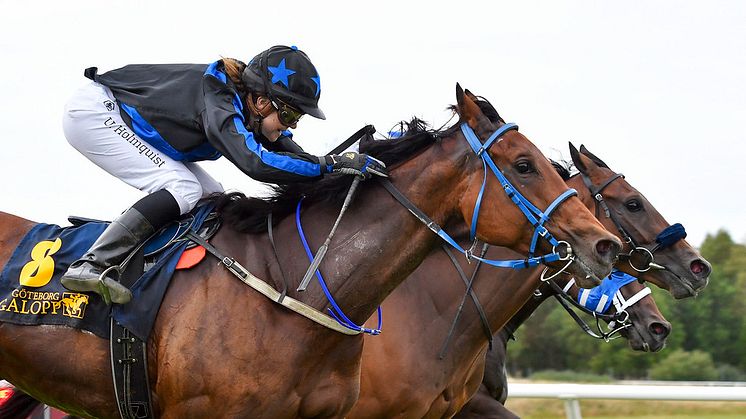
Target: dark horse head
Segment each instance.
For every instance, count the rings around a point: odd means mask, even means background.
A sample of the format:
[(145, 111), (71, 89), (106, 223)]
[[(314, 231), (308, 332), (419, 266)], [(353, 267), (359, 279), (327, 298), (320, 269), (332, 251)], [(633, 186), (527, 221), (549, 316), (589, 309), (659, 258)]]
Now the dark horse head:
[[(633, 350), (642, 351), (658, 352), (665, 347), (667, 338), (670, 333), (672, 328), (671, 323), (667, 321), (658, 308), (652, 296), (648, 294), (643, 297), (626, 308), (631, 326), (622, 330), (620, 334), (628, 340), (629, 345)], [(632, 301), (636, 296), (645, 294), (647, 289), (644, 285), (638, 282), (632, 282), (619, 289), (625, 301)], [(611, 306), (610, 311), (615, 310)]]
[[(668, 291), (677, 299), (694, 296), (706, 286), (711, 272), (711, 265), (688, 243), (682, 238), (668, 244), (661, 240), (662, 232), (669, 231), (673, 228), (648, 200), (625, 180), (623, 176), (610, 169), (605, 163), (582, 146), (579, 151), (570, 143), (570, 149), (573, 163), (580, 172), (576, 178), (576, 188), (581, 188), (583, 178), (594, 191), (585, 195), (585, 199), (590, 208), (596, 207), (596, 214), (607, 229), (618, 234), (625, 243), (623, 263), (617, 264), (617, 268), (644, 281), (648, 281)], [(602, 208), (601, 200), (607, 203), (608, 213)]]

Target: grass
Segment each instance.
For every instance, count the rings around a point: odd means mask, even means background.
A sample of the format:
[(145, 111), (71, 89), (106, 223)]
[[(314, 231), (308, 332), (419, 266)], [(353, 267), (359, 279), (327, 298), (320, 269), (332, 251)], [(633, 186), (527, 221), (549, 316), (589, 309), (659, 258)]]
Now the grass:
[[(746, 418), (746, 402), (705, 402), (671, 401), (609, 400), (580, 400), (581, 413), (583, 418), (605, 419), (624, 419), (628, 418), (649, 419), (727, 419)], [(566, 418), (563, 401), (553, 399), (525, 399), (509, 398), (505, 406), (524, 419), (562, 419)]]

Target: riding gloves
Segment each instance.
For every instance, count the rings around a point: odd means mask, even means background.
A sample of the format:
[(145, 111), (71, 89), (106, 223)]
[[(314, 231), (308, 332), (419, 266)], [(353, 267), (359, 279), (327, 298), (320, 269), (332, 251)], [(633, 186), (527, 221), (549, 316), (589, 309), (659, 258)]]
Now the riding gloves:
[(330, 155), (324, 156), (325, 162), (330, 172), (355, 175), (368, 179), (373, 175), (384, 177), (388, 177), (385, 164), (379, 160), (365, 154), (350, 151), (337, 155)]

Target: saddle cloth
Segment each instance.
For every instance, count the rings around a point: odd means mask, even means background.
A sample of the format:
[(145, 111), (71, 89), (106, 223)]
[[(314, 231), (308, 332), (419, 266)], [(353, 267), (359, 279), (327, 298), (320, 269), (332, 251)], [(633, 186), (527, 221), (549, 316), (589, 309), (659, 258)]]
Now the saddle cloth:
[(113, 316), (116, 321), (129, 329), (142, 340), (147, 340), (161, 302), (177, 264), (189, 241), (175, 241), (189, 231), (199, 231), (212, 209), (212, 205), (202, 205), (187, 217), (188, 222), (182, 220), (166, 228), (144, 245), (145, 253), (149, 255), (149, 269), (132, 285), (133, 301), (124, 305), (107, 306), (98, 294), (72, 292), (62, 286), (59, 279), (73, 262), (80, 258), (107, 227), (108, 223), (102, 221), (74, 219), (76, 226), (66, 227), (50, 224), (36, 224), (20, 242), (0, 275), (0, 321), (24, 325), (62, 325), (88, 331), (100, 337), (109, 339), (109, 316)]

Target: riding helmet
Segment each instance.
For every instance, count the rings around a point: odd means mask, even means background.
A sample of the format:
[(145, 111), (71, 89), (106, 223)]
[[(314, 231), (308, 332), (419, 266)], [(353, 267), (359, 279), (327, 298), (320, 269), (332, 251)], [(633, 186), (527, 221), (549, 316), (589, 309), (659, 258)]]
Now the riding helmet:
[(272, 99), (277, 99), (304, 112), (316, 118), (325, 119), (325, 115), (318, 106), (318, 101), (320, 97), (320, 80), (317, 70), (306, 54), (294, 46), (290, 47), (279, 45), (270, 48), (260, 53), (251, 60), (242, 73), (242, 80), (248, 88), (258, 92), (265, 93)]

